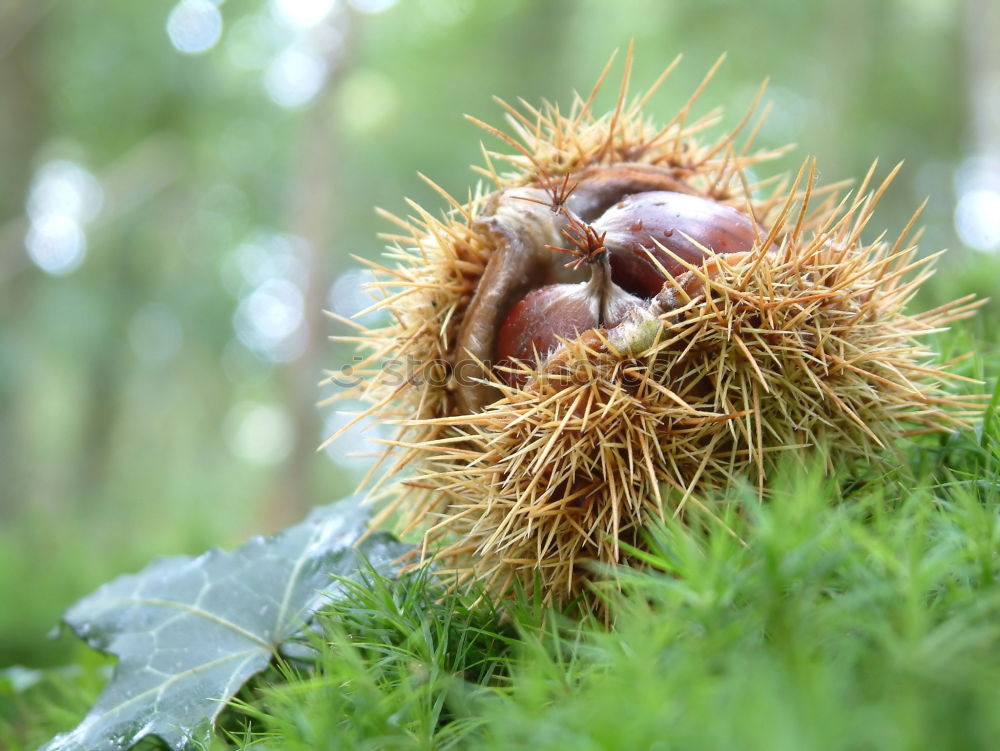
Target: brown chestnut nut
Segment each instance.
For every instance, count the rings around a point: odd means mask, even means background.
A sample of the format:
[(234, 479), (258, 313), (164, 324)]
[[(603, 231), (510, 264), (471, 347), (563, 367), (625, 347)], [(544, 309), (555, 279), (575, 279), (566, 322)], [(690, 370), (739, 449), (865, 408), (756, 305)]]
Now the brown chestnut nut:
[(586, 290), (590, 283), (548, 285), (532, 291), (516, 303), (507, 315), (497, 334), (495, 353), (499, 376), (510, 385), (521, 385), (527, 374), (505, 370), (515, 365), (515, 360), (531, 365), (557, 346), (559, 338), (572, 338), (599, 325), (598, 299)]
[(624, 291), (612, 281), (608, 253), (604, 251), (588, 262), (591, 270), (590, 281), (574, 284), (551, 284), (531, 291), (518, 301), (507, 314), (497, 334), (494, 356), (498, 376), (509, 385), (522, 386), (528, 378), (528, 371), (512, 369), (519, 363), (531, 368), (559, 346), (559, 339), (572, 339), (586, 331), (600, 327), (612, 327), (621, 322), (630, 309), (647, 305), (644, 301)]
[[(677, 277), (689, 270), (677, 259), (696, 265), (707, 256), (698, 244), (719, 254), (746, 253), (752, 250), (756, 237), (764, 235), (749, 217), (733, 208), (699, 196), (669, 191), (652, 191), (625, 196), (591, 224), (597, 233), (606, 234), (604, 243), (610, 254), (610, 262), (614, 279), (624, 289), (647, 298), (653, 297), (661, 291), (667, 275)], [(676, 258), (665, 252), (663, 247), (675, 254)]]

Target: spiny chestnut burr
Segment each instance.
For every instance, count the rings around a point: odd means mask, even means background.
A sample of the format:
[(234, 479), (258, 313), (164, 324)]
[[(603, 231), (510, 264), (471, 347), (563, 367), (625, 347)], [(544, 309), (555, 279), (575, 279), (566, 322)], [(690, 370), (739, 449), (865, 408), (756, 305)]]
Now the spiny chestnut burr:
[[(692, 119), (693, 96), (663, 128), (642, 111), (652, 93), (629, 100), (630, 50), (617, 107), (610, 114), (590, 111), (598, 90), (565, 106), (507, 107), (515, 135), (484, 125), (511, 153), (488, 152), (482, 172), (494, 185), (466, 202), (449, 197), (450, 212), (440, 218), (418, 207), (413, 218), (391, 218), (400, 229), (384, 263), (373, 262), (378, 303), (389, 323), (349, 337), (368, 355), (355, 369), (365, 380), (338, 397), (367, 400), (369, 417), (398, 427), (371, 491), (389, 499), (382, 520), (400, 511), (403, 532), (423, 531), (422, 558), (459, 583), (473, 578), (497, 596), (518, 588), (553, 603), (596, 604), (587, 582), (642, 547), (650, 519), (685, 516), (695, 505), (725, 530), (712, 499), (729, 484), (749, 481), (764, 499), (775, 464), (822, 445), (829, 470), (873, 463), (907, 435), (964, 427), (981, 412), (981, 396), (955, 396), (948, 385), (960, 378), (930, 350), (927, 336), (973, 313), (978, 303), (964, 298), (919, 314), (905, 308), (934, 264), (906, 238), (914, 221), (895, 242), (864, 239), (877, 202), (897, 172), (873, 184), (874, 168), (848, 197), (816, 183), (814, 162), (807, 160), (796, 174), (755, 184), (752, 175), (785, 150), (753, 150), (754, 125), (736, 142), (752, 112), (732, 131), (707, 141), (718, 112)], [(567, 237), (578, 251), (580, 263), (565, 263)], [(390, 490), (383, 485), (405, 470), (405, 480)]]

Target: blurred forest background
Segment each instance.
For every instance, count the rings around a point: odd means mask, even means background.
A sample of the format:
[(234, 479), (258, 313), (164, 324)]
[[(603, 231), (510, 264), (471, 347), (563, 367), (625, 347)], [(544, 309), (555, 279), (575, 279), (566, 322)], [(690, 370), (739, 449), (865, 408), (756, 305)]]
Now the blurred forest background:
[[(734, 125), (766, 76), (774, 109), (760, 136), (762, 146), (797, 141), (799, 150), (775, 169), (794, 169), (806, 153), (816, 154), (824, 183), (860, 175), (877, 156), (884, 172), (902, 158), (907, 163), (870, 231), (897, 231), (926, 196), (924, 251), (951, 248), (920, 306), (970, 292), (996, 296), (1000, 265), (1000, 7), (994, 0), (790, 0), (666, 2), (662, 0), (165, 0), (0, 0), (0, 664), (53, 665), (67, 660), (70, 642), (46, 642), (44, 635), (71, 602), (118, 573), (136, 570), (159, 554), (196, 552), (290, 524), (309, 507), (348, 494), (366, 466), (354, 434), (317, 453), (321, 439), (346, 418), (317, 406), (322, 369), (349, 363), (351, 353), (327, 340), (341, 331), (321, 310), (350, 315), (366, 305), (354, 253), (374, 258), (381, 250), (376, 205), (405, 215), (407, 196), (437, 211), (444, 202), (416, 176), (421, 170), (458, 197), (465, 197), (485, 134), (462, 118), (463, 112), (498, 123), (501, 109), (490, 98), (569, 101), (572, 89), (588, 90), (612, 52), (636, 40), (634, 92), (650, 84), (679, 51), (686, 59), (650, 105), (654, 116), (670, 117), (722, 51), (730, 55), (702, 100), (701, 112), (721, 104)], [(970, 327), (978, 349), (995, 349), (1000, 306), (994, 301)], [(600, 103), (612, 104), (621, 61)]]

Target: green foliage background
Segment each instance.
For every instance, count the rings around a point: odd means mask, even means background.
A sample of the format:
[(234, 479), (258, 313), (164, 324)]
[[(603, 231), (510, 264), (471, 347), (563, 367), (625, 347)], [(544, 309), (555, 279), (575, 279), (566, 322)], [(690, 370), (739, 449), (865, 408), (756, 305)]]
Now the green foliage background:
[[(419, 169), (456, 196), (465, 197), (484, 134), (462, 119), (463, 112), (498, 123), (501, 109), (490, 98), (568, 101), (572, 89), (588, 90), (612, 51), (636, 40), (634, 91), (650, 84), (679, 51), (686, 59), (649, 108), (661, 120), (673, 114), (721, 52), (729, 58), (702, 100), (703, 111), (721, 105), (734, 124), (766, 76), (774, 109), (759, 138), (765, 146), (797, 141), (800, 150), (780, 167), (793, 170), (805, 154), (816, 154), (824, 183), (860, 175), (877, 156), (884, 170), (903, 158), (908, 162), (871, 229), (897, 231), (926, 196), (924, 250), (952, 249), (920, 304), (927, 307), (970, 292), (990, 296), (1000, 278), (1000, 256), (967, 249), (956, 235), (953, 213), (972, 160), (999, 149), (977, 124), (997, 115), (975, 92), (1000, 69), (977, 41), (991, 11), (985, 0), (844, 0), (810, 3), (789, 0), (607, 3), (596, 0), (402, 0), (375, 14), (344, 4), (306, 32), (290, 29), (266, 0), (228, 0), (219, 4), (223, 25), (220, 41), (201, 55), (178, 53), (165, 30), (173, 2), (8, 0), (0, 13), (0, 665), (55, 666), (71, 659), (71, 646), (43, 638), (69, 603), (119, 572), (138, 569), (157, 554), (192, 552), (276, 529), (300, 517), (306, 508), (350, 492), (360, 467), (343, 459), (356, 443), (348, 439), (317, 455), (332, 409), (316, 410), (322, 368), (339, 368), (351, 355), (325, 339), (340, 330), (320, 314), (333, 282), (354, 265), (350, 252), (374, 258), (382, 246), (375, 233), (389, 229), (372, 207), (407, 213), (404, 196), (437, 210), (443, 201), (416, 176)], [(62, 275), (45, 274), (25, 253), (26, 203), (43, 165), (68, 159), (95, 175), (104, 197), (99, 213), (84, 227), (88, 248), (79, 268)], [(240, 342), (233, 319), (254, 289), (284, 273), (298, 287), (304, 316), (291, 337), (301, 354), (276, 358)], [(270, 65), (287, 48), (318, 55), (329, 71), (313, 97), (296, 108), (277, 105), (263, 83)], [(997, 301), (967, 326), (973, 347), (995, 364)], [(611, 103), (615, 81), (601, 101)]]

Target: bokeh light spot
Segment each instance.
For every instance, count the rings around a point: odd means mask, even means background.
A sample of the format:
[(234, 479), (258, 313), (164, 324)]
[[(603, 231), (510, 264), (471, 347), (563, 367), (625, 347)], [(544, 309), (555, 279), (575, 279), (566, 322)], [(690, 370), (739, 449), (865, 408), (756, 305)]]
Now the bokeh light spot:
[(61, 214), (51, 214), (32, 222), (25, 239), (25, 246), (31, 260), (45, 272), (55, 275), (67, 274), (79, 266), (86, 254), (86, 237), (78, 222), (71, 217)]
[(965, 192), (959, 199), (954, 216), (955, 228), (962, 242), (976, 250), (994, 252), (1000, 251), (1000, 191), (985, 189), (976, 189)]
[(234, 328), (239, 339), (249, 348), (276, 359), (286, 359), (281, 355), (282, 345), (302, 326), (304, 315), (304, 303), (302, 294), (297, 285), (287, 280), (276, 278), (264, 282), (240, 302), (233, 319)]
[(222, 16), (216, 4), (207, 0), (181, 0), (170, 12), (166, 25), (167, 34), (173, 46), (182, 53), (194, 55), (206, 52), (214, 47), (221, 37), (223, 25)]
[(272, 0), (271, 5), (273, 15), (282, 23), (293, 29), (303, 30), (315, 26), (328, 17), (337, 4), (337, 0)]
[(389, 77), (375, 70), (369, 69), (358, 69), (346, 77), (338, 91), (338, 114), (342, 121), (355, 132), (364, 134), (389, 121), (398, 108), (398, 95), (396, 87)]
[[(346, 318), (350, 318), (373, 305), (376, 300), (365, 286), (376, 280), (372, 272), (364, 269), (351, 269), (338, 276), (328, 290), (327, 303), (331, 311)], [(361, 318), (366, 318), (377, 315), (374, 310)]]
[(103, 192), (97, 179), (88, 171), (77, 163), (63, 159), (57, 159), (44, 164), (35, 175), (26, 205), (26, 210), (30, 218), (36, 221), (46, 216), (62, 214), (81, 222), (91, 221), (98, 213), (103, 203)]
[(285, 108), (295, 108), (303, 106), (312, 100), (319, 92), (326, 78), (328, 67), (322, 56), (297, 46), (291, 46), (277, 55), (264, 73), (264, 87), (272, 101)]
[(337, 437), (325, 446), (324, 452), (341, 470), (357, 473), (359, 477), (371, 464), (372, 458), (380, 452), (381, 446), (377, 441), (389, 438), (389, 432), (382, 424), (370, 417), (365, 417), (351, 424), (356, 418), (357, 412), (364, 411), (364, 406), (359, 403), (342, 403), (340, 410), (328, 416), (324, 423), (324, 432), (321, 440), (338, 433)]
[(248, 402), (241, 402), (233, 407), (226, 416), (223, 427), (226, 442), (233, 454), (244, 461), (255, 464), (272, 465), (279, 463), (287, 457), (293, 447), (295, 436), (293, 423), (286, 409), (273, 405)]
[(363, 13), (374, 14), (383, 12), (396, 5), (398, 0), (349, 0), (349, 4), (356, 10)]
[(103, 200), (103, 193), (99, 181), (87, 170), (75, 162), (60, 159), (47, 162), (39, 168), (32, 182), (25, 208), (30, 224), (25, 237), (25, 248), (31, 261), (44, 271), (54, 275), (66, 274), (77, 268), (85, 257), (87, 243), (83, 225), (99, 213)]

